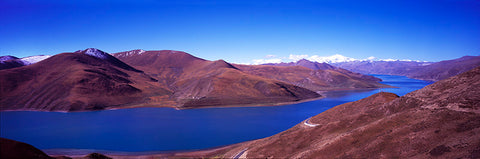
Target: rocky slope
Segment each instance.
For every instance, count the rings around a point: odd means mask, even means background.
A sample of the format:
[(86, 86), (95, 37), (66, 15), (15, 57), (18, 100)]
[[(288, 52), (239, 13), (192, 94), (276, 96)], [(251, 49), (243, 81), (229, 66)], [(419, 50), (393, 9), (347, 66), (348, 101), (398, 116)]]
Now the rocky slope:
[(465, 73), (437, 82), (422, 89), (413, 92), (401, 97), (391, 93), (379, 93), (358, 101), (339, 105), (274, 136), (244, 143), (240, 146), (226, 153), (224, 157), (234, 157), (244, 150), (243, 157), (254, 158), (433, 158), (437, 157), (446, 158), (480, 158), (480, 88), (480, 66)]
[(379, 74), (400, 75), (423, 80), (438, 81), (456, 75), (474, 68), (480, 65), (480, 56), (465, 56), (460, 58), (451, 60), (447, 60), (433, 63), (429, 62), (403, 61), (356, 61), (336, 63), (331, 64), (339, 67), (344, 68), (348, 70), (365, 74)]

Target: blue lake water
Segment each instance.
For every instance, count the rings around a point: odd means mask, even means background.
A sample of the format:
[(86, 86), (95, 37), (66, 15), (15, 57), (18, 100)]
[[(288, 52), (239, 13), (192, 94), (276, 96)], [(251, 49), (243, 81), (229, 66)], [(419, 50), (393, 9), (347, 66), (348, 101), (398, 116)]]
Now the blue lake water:
[(191, 150), (202, 149), (226, 145), (267, 137), (285, 130), (312, 116), (316, 115), (334, 106), (364, 98), (381, 91), (395, 93), (401, 96), (412, 91), (422, 88), (432, 82), (412, 79), (403, 76), (373, 75), (385, 80), (381, 83), (392, 85), (400, 88), (387, 88), (374, 90), (354, 91), (336, 91), (327, 93), (327, 98), (303, 103), (282, 106), (260, 107), (210, 108), (183, 110), (177, 110), (169, 108), (140, 108), (86, 112), (65, 113), (55, 112), (42, 112), (22, 111), (0, 112), (0, 136), (11, 139), (28, 143), (40, 149), (89, 149), (131, 152), (160, 151)]

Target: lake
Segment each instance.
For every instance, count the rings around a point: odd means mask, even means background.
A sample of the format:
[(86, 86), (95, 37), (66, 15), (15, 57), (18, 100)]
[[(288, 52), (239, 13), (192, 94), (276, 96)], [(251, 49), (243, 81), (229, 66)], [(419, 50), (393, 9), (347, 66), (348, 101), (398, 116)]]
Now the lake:
[(432, 83), (426, 81), (411, 79), (402, 76), (380, 75), (373, 75), (384, 80), (382, 83), (398, 87), (372, 90), (354, 91), (335, 91), (326, 93), (327, 98), (303, 103), (280, 106), (258, 107), (211, 108), (177, 110), (170, 108), (139, 108), (86, 112), (65, 113), (57, 112), (42, 112), (22, 111), (0, 112), (0, 136), (19, 141), (28, 143), (51, 154), (68, 152), (72, 154), (85, 154), (94, 150), (104, 150), (99, 152), (114, 154), (124, 152), (133, 152), (140, 153), (157, 151), (196, 150), (221, 146), (267, 137), (288, 129), (306, 119), (322, 112), (337, 105), (361, 99), (381, 91), (394, 93), (401, 96)]

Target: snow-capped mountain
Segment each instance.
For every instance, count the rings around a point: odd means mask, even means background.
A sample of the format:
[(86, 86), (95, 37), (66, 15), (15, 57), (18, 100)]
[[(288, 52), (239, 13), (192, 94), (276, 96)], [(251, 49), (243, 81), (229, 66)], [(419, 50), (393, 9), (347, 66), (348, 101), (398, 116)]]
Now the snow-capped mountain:
[(33, 64), (48, 58), (52, 56), (49, 55), (40, 55), (36, 56), (32, 56), (21, 58), (21, 59), (14, 56), (0, 56), (0, 70), (24, 66)]
[(335, 63), (344, 62), (357, 61), (357, 59), (352, 58), (344, 56), (339, 54), (334, 54), (336, 55), (321, 57), (323, 56), (314, 55), (307, 58), (307, 60), (308, 60), (321, 63)]
[(89, 48), (85, 50), (84, 53), (85, 54), (95, 57), (102, 59), (106, 59), (110, 57), (108, 56), (112, 56), (98, 49), (94, 48)]
[(3, 61), (18, 59), (17, 57), (8, 55), (6, 56), (0, 56), (0, 62), (5, 62)]
[(20, 59), (25, 65), (29, 65), (39, 62), (48, 58), (52, 56), (50, 55), (36, 55), (38, 56), (33, 56), (25, 57)]
[[(399, 61), (418, 62), (425, 62), (427, 61), (423, 61), (404, 59), (401, 60), (397, 59), (379, 59), (375, 57), (371, 56), (365, 59), (357, 59), (349, 57), (344, 56), (339, 54), (334, 54), (336, 55), (326, 56), (320, 56), (316, 55), (310, 56), (305, 56), (304, 59), (306, 59), (310, 61), (322, 63), (340, 63), (351, 62), (374, 61), (390, 61), (388, 62), (395, 61)], [(294, 60), (297, 61), (302, 59), (297, 59), (299, 60)]]
[(122, 57), (124, 57), (136, 55), (141, 55), (141, 54), (146, 52), (146, 51), (141, 49), (137, 49), (135, 50), (127, 51), (122, 54), (118, 54), (117, 56)]

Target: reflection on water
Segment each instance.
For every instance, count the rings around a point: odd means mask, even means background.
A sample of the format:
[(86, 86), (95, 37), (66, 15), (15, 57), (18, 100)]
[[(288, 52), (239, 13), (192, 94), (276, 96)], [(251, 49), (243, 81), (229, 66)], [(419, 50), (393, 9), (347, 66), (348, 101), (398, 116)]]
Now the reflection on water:
[(0, 112), (0, 136), (28, 143), (40, 149), (91, 149), (115, 151), (126, 151), (133, 152), (156, 151), (189, 150), (209, 148), (267, 137), (285, 130), (312, 116), (316, 115), (334, 106), (364, 98), (381, 91), (392, 92), (401, 95), (422, 88), (431, 82), (411, 79), (400, 76), (374, 75), (385, 80), (382, 83), (400, 87), (371, 90), (349, 91), (334, 91), (326, 93), (327, 98), (319, 100), (296, 104), (281, 106), (265, 107), (209, 108), (201, 109), (179, 110), (168, 108), (139, 108), (89, 112), (68, 113), (50, 112), (30, 112), (26, 111), (12, 112)]

